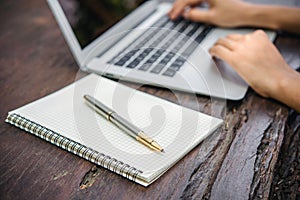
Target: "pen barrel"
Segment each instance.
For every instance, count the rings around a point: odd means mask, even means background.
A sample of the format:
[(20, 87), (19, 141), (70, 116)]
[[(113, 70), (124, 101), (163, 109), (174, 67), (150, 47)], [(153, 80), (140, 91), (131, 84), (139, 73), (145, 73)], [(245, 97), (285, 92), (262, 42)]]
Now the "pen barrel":
[(140, 132), (142, 131), (137, 127), (119, 115), (115, 113), (111, 113), (110, 116), (110, 121), (113, 123), (132, 137), (137, 138), (139, 133)]
[(120, 116), (111, 109), (99, 101), (88, 95), (85, 95), (84, 97), (87, 101), (89, 106), (90, 106), (98, 113), (117, 126), (122, 130), (126, 132), (129, 135), (135, 138), (137, 138), (139, 132), (141, 132), (141, 130), (137, 127), (122, 117)]
[(97, 100), (92, 97), (88, 95), (84, 95), (84, 97), (87, 101), (88, 105), (92, 107), (95, 111), (104, 117), (109, 121), (114, 124), (129, 135), (145, 145), (154, 150), (159, 151), (163, 151), (162, 147), (150, 137), (143, 133), (143, 131), (137, 127), (127, 120), (120, 116), (115, 112)]

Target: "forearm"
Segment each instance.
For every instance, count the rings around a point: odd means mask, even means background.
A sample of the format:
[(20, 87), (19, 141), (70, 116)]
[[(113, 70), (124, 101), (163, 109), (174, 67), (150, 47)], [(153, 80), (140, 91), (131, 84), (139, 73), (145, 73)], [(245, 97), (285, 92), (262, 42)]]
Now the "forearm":
[(288, 75), (283, 75), (281, 81), (280, 79), (276, 94), (275, 93), (273, 98), (274, 98), (286, 104), (300, 113), (300, 73), (299, 73), (295, 71), (292, 71), (287, 74)]
[(262, 5), (252, 4), (248, 4), (246, 7), (244, 14), (244, 19), (242, 20), (246, 23), (245, 25), (258, 27), (267, 28), (278, 30), (282, 30), (294, 33), (296, 33), (300, 34), (300, 8), (286, 7), (282, 6)]

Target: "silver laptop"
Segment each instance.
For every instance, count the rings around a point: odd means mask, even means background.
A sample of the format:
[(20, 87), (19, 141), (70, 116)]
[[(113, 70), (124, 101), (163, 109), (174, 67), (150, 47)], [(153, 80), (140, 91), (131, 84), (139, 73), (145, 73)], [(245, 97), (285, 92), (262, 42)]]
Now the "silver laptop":
[[(112, 78), (162, 87), (175, 90), (221, 98), (236, 100), (243, 98), (248, 88), (247, 84), (225, 63), (219, 60), (213, 60), (207, 51), (220, 37), (224, 37), (228, 34), (235, 33), (245, 34), (253, 31), (253, 29), (222, 29), (205, 24), (192, 22), (182, 19), (172, 21), (167, 17), (167, 13), (171, 8), (171, 3), (152, 0), (140, 4), (135, 0), (121, 1), (121, 3), (113, 3), (117, 1), (71, 0), (48, 0), (51, 9), (74, 56), (81, 70), (92, 72)], [(275, 32), (267, 32), (272, 41), (275, 37)]]

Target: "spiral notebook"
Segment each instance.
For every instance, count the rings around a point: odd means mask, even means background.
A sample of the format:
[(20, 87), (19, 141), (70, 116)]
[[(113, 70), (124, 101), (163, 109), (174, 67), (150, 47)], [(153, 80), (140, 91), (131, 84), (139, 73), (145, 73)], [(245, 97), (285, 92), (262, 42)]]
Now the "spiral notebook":
[[(222, 120), (207, 115), (181, 106), (123, 85), (119, 83), (94, 74), (89, 75), (58, 91), (24, 106), (9, 112), (6, 121), (59, 147), (112, 171), (120, 175), (144, 186), (147, 186), (157, 179), (192, 149), (210, 134), (214, 132), (221, 124)], [(163, 147), (165, 152), (156, 152), (148, 148), (129, 136), (117, 127), (95, 112), (87, 105), (83, 97), (84, 94), (89, 94), (100, 101), (113, 109), (123, 117), (127, 119), (140, 128)]]

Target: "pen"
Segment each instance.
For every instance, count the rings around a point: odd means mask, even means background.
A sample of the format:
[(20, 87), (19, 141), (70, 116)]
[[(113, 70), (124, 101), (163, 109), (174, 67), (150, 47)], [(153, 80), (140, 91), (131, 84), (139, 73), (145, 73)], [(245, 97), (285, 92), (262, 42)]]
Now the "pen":
[(155, 141), (144, 133), (143, 131), (125, 119), (119, 115), (114, 111), (96, 99), (94, 98), (89, 95), (84, 95), (84, 99), (87, 101), (88, 105), (92, 108), (98, 113), (114, 124), (129, 135), (136, 139), (136, 140), (140, 142), (151, 149), (157, 151), (164, 152), (163, 148)]

